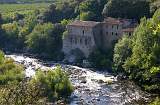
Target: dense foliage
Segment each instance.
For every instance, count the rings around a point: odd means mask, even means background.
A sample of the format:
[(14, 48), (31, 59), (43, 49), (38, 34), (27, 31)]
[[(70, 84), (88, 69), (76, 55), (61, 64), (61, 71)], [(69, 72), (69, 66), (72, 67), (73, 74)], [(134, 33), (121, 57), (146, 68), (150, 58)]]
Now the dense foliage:
[(106, 17), (107, 16), (118, 18), (124, 18), (135, 19), (139, 20), (140, 19), (144, 16), (149, 17), (150, 15), (150, 9), (149, 2), (146, 0), (110, 0), (105, 6), (104, 11), (103, 9), (103, 13)]
[(103, 52), (102, 50), (96, 49), (94, 51), (93, 50), (91, 54), (90, 54), (88, 59), (91, 63), (93, 67), (102, 69), (107, 68), (108, 70), (112, 68), (112, 50), (111, 49), (107, 52)]
[(82, 2), (79, 7), (80, 16), (80, 20), (88, 20), (99, 21), (103, 20), (102, 12), (105, 4), (106, 4), (108, 0), (87, 0), (83, 2)]
[(160, 22), (159, 15), (160, 17), (160, 12), (159, 10), (154, 14), (153, 18), (146, 20), (148, 19), (144, 18), (142, 19), (140, 24), (135, 31), (133, 36), (131, 37), (125, 37), (121, 40), (119, 42), (115, 47), (115, 51), (114, 58), (115, 65), (118, 71), (120, 67), (121, 68), (128, 74), (130, 78), (134, 80), (144, 88), (149, 91), (159, 92), (160, 86), (160, 54), (159, 56), (160, 50)]
[(40, 9), (38, 10), (43, 11), (48, 7), (49, 3), (35, 3), (33, 4), (0, 4), (0, 11), (5, 18), (9, 18), (13, 16), (15, 14), (13, 13), (18, 13), (26, 15), (31, 13), (35, 11), (34, 10)]
[(15, 64), (13, 60), (9, 59), (4, 57), (4, 55), (2, 51), (0, 51), (0, 85), (3, 85), (13, 83), (13, 82), (16, 83), (20, 82), (23, 78), (24, 76), (23, 68), (19, 65)]
[[(103, 16), (119, 17), (124, 18), (130, 18), (139, 19), (144, 16), (150, 17), (149, 11), (150, 11), (149, 5), (150, 7), (149, 2), (136, 0), (99, 0), (68, 0), (64, 1), (62, 0), (58, 0), (51, 4), (47, 7), (48, 3), (44, 3), (22, 4), (0, 4), (0, 10), (2, 13), (2, 19), (0, 19), (0, 23), (2, 23), (2, 30), (0, 27), (0, 47), (4, 49), (13, 51), (30, 52), (47, 58), (58, 59), (62, 59), (63, 55), (60, 51), (62, 47), (62, 36), (65, 32), (65, 26), (71, 21), (76, 19), (83, 20), (103, 21)], [(103, 55), (107, 56), (108, 54), (104, 53)], [(104, 57), (99, 57), (105, 59), (106, 57), (102, 56)], [(109, 58), (110, 62), (112, 60)]]
[[(29, 2), (34, 4), (0, 4), (0, 47), (7, 50), (14, 51), (30, 52), (38, 55), (56, 60), (63, 58), (61, 53), (62, 45), (62, 40), (63, 36), (66, 32), (65, 28), (67, 24), (76, 19), (80, 20), (95, 21), (103, 21), (105, 16), (120, 18), (130, 18), (135, 19), (139, 21), (143, 17), (151, 17), (154, 13), (160, 6), (159, 0), (64, 0), (13, 0), (13, 1)], [(124, 36), (116, 45), (114, 51), (114, 66), (115, 72), (122, 72), (128, 75), (132, 79), (134, 80), (145, 89), (149, 91), (158, 92), (160, 91), (160, 45), (160, 13), (158, 10), (154, 16), (150, 19), (143, 18), (140, 24), (135, 31), (133, 36)], [(24, 105), (28, 102), (31, 104), (37, 104), (37, 105), (46, 103), (46, 101), (59, 99), (61, 97), (67, 97), (72, 92), (73, 88), (67, 77), (67, 75), (58, 68), (54, 71), (50, 71), (46, 73), (40, 72), (37, 73), (36, 78), (30, 81), (23, 81), (24, 83), (21, 82), (24, 76), (22, 67), (16, 64), (12, 60), (4, 58), (4, 53), (0, 52), (0, 84), (3, 91), (0, 97), (2, 104), (13, 105), (13, 103)], [(98, 49), (91, 53), (89, 57), (89, 61), (92, 62), (92, 66), (99, 68), (111, 68), (112, 62), (112, 50), (114, 49), (109, 49), (110, 52), (104, 52)], [(43, 1), (47, 2), (54, 1), (54, 4), (50, 4), (47, 8), (48, 3), (34, 3), (33, 2), (43, 2)], [(75, 49), (78, 53), (77, 54), (82, 56), (83, 59), (83, 54), (79, 50)], [(153, 105), (159, 103), (159, 98), (153, 102)], [(79, 58), (75, 58), (79, 61), (83, 61)], [(22, 91), (25, 87), (26, 91)]]
[(71, 83), (68, 78), (67, 74), (58, 66), (58, 67), (53, 70), (47, 71), (46, 73), (41, 71), (38, 72), (35, 77), (32, 81), (34, 83), (40, 83), (43, 88), (44, 86), (45, 90), (45, 94), (50, 97), (47, 98), (51, 98), (49, 99), (53, 100), (61, 98), (65, 98), (69, 96), (70, 96), (73, 91), (73, 87)]
[(27, 104), (36, 105), (43, 105), (49, 103), (47, 102), (52, 102), (52, 103), (59, 99), (63, 99), (61, 98), (67, 99), (71, 94), (73, 90), (73, 87), (71, 83), (68, 78), (67, 74), (59, 67), (57, 67), (53, 70), (47, 71), (46, 73), (39, 70), (34, 77), (29, 79), (25, 78), (24, 68), (20, 65), (14, 63), (14, 61), (8, 58), (5, 58), (3, 52), (0, 52), (0, 93), (1, 91), (0, 98), (0, 104), (3, 105), (29, 105)]
[(160, 105), (160, 98), (157, 97), (154, 101), (149, 104), (150, 105)]
[(53, 2), (57, 0), (0, 0), (0, 3), (34, 3), (47, 2)]
[(37, 24), (30, 35), (27, 36), (27, 40), (26, 42), (28, 47), (33, 53), (37, 53), (38, 54), (47, 56), (48, 55), (52, 55), (55, 59), (57, 58), (58, 60), (58, 54), (59, 56), (61, 51), (62, 45), (62, 34), (63, 34), (62, 32), (64, 31), (64, 27), (62, 25), (58, 24), (52, 25), (54, 24), (48, 23), (46, 23), (42, 25), (41, 24)]

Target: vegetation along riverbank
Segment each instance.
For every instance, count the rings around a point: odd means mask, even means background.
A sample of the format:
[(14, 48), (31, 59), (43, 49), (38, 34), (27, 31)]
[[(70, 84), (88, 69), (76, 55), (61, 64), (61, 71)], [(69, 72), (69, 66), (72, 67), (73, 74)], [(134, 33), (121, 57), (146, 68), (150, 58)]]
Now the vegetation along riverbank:
[[(145, 92), (149, 92), (150, 94), (154, 94), (155, 101), (147, 104), (153, 105), (160, 105), (160, 35), (160, 4), (159, 0), (64, 0), (32, 0), (28, 1), (24, 0), (0, 0), (0, 49), (5, 51), (27, 53), (32, 54), (47, 60), (56, 61), (62, 61), (71, 64), (76, 64), (89, 63), (90, 67), (95, 68), (98, 70), (109, 70), (116, 75), (121, 75), (131, 80)], [(17, 64), (11, 59), (5, 58), (3, 52), (0, 52), (0, 82), (2, 94), (0, 96), (1, 103), (8, 105), (27, 104), (42, 104), (50, 102), (54, 102), (59, 99), (65, 99), (73, 93), (75, 92), (68, 76), (64, 71), (63, 68), (58, 67), (53, 70), (45, 73), (40, 70), (36, 73), (34, 78), (30, 79), (24, 79), (25, 75), (24, 71), (26, 70), (23, 64)], [(26, 96), (28, 98), (20, 97), (22, 96)], [(26, 91), (22, 91), (24, 87)], [(15, 97), (11, 99), (9, 96)], [(86, 74), (89, 72), (85, 70)]]

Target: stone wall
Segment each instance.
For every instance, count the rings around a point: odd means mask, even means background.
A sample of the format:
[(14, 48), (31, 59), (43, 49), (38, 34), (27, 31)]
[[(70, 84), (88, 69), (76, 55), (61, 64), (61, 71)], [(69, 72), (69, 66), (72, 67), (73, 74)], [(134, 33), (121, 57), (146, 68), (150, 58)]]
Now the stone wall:
[(109, 48), (110, 48), (114, 45), (112, 45), (113, 41), (115, 41), (122, 37), (122, 24), (111, 24), (103, 23), (103, 39), (102, 37), (103, 41), (102, 40), (103, 44), (103, 49), (106, 50)]
[[(76, 21), (72, 23), (73, 24), (67, 26), (68, 34), (63, 41), (63, 53), (64, 51), (65, 55), (69, 55), (71, 50), (77, 49), (77, 48), (81, 50), (84, 53), (85, 57), (88, 57), (91, 52), (96, 48), (102, 49), (102, 50), (106, 51), (111, 48), (112, 48), (114, 42), (121, 38), (124, 32), (128, 32), (128, 31), (133, 33), (134, 30), (128, 29), (130, 30), (126, 29), (129, 25), (132, 25), (130, 21), (131, 20), (123, 19), (108, 18), (104, 22), (100, 22), (82, 21)], [(124, 29), (125, 28), (125, 31)]]
[(78, 48), (84, 53), (86, 57), (88, 57), (93, 48), (94, 46), (95, 48), (95, 44), (93, 32), (94, 29), (91, 27), (79, 27), (69, 26), (67, 27), (68, 31), (68, 36), (64, 39), (63, 44), (63, 51), (65, 54), (69, 54), (71, 50)]

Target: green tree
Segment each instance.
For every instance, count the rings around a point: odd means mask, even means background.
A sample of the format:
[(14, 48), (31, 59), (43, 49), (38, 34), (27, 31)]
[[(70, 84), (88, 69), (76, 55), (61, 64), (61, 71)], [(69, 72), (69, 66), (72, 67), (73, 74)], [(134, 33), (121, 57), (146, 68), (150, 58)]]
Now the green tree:
[(3, 22), (1, 12), (0, 14), (0, 27), (1, 29), (1, 25)]
[(1, 50), (0, 53), (0, 85), (6, 85), (12, 83), (16, 83), (20, 82), (23, 78), (24, 76), (23, 67), (19, 65), (15, 64), (13, 60), (5, 58), (4, 54)]
[(79, 9), (80, 13), (80, 17), (90, 17), (85, 19), (86, 20), (93, 20), (98, 21), (102, 20), (102, 14), (101, 14), (105, 4), (107, 3), (107, 0), (87, 0), (81, 3), (80, 4)]
[(142, 19), (140, 24), (135, 31), (132, 37), (130, 37), (131, 39), (124, 38), (120, 41), (118, 43), (115, 48), (115, 52), (114, 57), (115, 65), (122, 67), (123, 67), (124, 71), (129, 75), (130, 79), (132, 79), (134, 80), (140, 85), (144, 88), (149, 91), (159, 92), (160, 86), (160, 81), (159, 77), (160, 71), (160, 54), (159, 56), (160, 50), (160, 20), (159, 18), (160, 14), (159, 10), (154, 14), (153, 18), (149, 19), (144, 18)]
[(139, 20), (143, 17), (145, 16), (148, 17), (150, 16), (150, 6), (148, 1), (146, 0), (110, 0), (105, 6), (104, 10), (103, 11), (103, 15), (106, 16), (118, 18), (124, 18), (135, 19)]
[(114, 66), (116, 68), (114, 68), (117, 72), (117, 70), (120, 71), (122, 70), (123, 72), (123, 67), (122, 66), (127, 58), (130, 57), (131, 53), (131, 39), (126, 35), (121, 39), (120, 39), (116, 45), (115, 45), (113, 58)]
[(71, 94), (73, 91), (73, 87), (71, 83), (68, 78), (67, 74), (63, 71), (61, 67), (57, 66), (54, 70), (50, 70), (45, 73), (41, 71), (37, 72), (36, 76), (35, 77), (32, 81), (34, 83), (40, 83), (43, 88), (44, 88), (46, 93), (45, 93), (50, 100), (53, 101), (51, 100), (56, 100), (62, 98), (66, 98), (71, 95)]
[(6, 58), (5, 57), (3, 52), (1, 50), (0, 53), (0, 93), (1, 91), (0, 98), (0, 104), (5, 105), (29, 105), (27, 104), (36, 105), (46, 105), (46, 103), (51, 102), (53, 103), (58, 100), (63, 98), (66, 99), (70, 96), (73, 91), (73, 87), (70, 81), (69, 80), (67, 73), (64, 72), (61, 67), (57, 66), (54, 70), (49, 70), (46, 72), (40, 71), (42, 70), (37, 71), (35, 76), (34, 77), (29, 79), (25, 78), (24, 68), (20, 65), (16, 64), (12, 59)]
[(12, 23), (4, 24), (3, 23), (2, 28), (5, 32), (4, 34), (5, 36), (3, 40), (2, 38), (2, 42), (4, 40), (5, 41), (4, 46), (7, 47), (7, 48), (12, 50), (15, 49), (18, 44), (18, 36), (19, 30), (18, 23), (16, 22)]
[(80, 15), (80, 20), (87, 21), (88, 20), (92, 20), (94, 16), (94, 14), (90, 12), (82, 12)]
[(93, 50), (91, 54), (90, 53), (88, 60), (89, 58), (89, 61), (93, 64), (91, 65), (97, 68), (106, 68), (111, 69), (112, 65), (112, 58), (111, 58), (109, 53), (111, 52), (107, 52), (107, 53), (102, 51), (98, 49), (94, 49), (96, 50)]
[(44, 21), (42, 22), (46, 22), (59, 23), (61, 20), (66, 19), (70, 19), (75, 17), (76, 16), (75, 9), (77, 2), (70, 0), (72, 1), (64, 1), (66, 2), (60, 1), (54, 4), (51, 4), (47, 9), (42, 15), (40, 18), (42, 18), (40, 19)]
[(16, 21), (21, 20), (25, 17), (23, 15), (18, 13), (14, 13), (14, 14), (12, 18), (12, 19)]
[(26, 41), (28, 48), (32, 51), (30, 52), (41, 54), (46, 56), (48, 55), (53, 57), (54, 56), (56, 60), (56, 57), (59, 53), (61, 51), (62, 45), (62, 36), (64, 29), (64, 27), (58, 24), (52, 25), (54, 24), (48, 23), (44, 23), (46, 24), (39, 24), (36, 26), (35, 27), (32, 33), (27, 37), (27, 41)]

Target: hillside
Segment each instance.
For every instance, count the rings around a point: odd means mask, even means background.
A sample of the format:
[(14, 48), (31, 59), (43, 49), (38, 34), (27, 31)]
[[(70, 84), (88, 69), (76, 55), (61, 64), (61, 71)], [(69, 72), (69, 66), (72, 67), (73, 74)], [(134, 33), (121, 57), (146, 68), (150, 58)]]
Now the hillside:
[(0, 3), (31, 3), (44, 2), (52, 2), (56, 0), (0, 0)]

